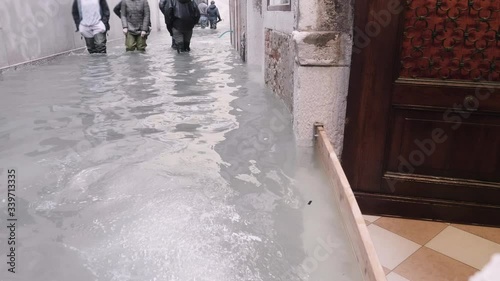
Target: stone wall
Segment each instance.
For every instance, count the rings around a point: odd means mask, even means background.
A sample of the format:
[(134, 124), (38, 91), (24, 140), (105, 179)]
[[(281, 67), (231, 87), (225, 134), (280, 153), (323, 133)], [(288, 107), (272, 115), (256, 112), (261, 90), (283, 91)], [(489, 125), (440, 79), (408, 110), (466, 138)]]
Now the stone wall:
[(284, 33), (276, 31), (270, 29), (266, 29), (265, 34), (265, 82), (268, 87), (283, 100), (291, 112), (293, 112), (294, 70), (294, 61), (293, 42), (291, 34)]
[(294, 91), (294, 129), (298, 145), (311, 145), (314, 139), (313, 134), (315, 122), (323, 123), (329, 138), (333, 143), (336, 153), (340, 156), (343, 149), (344, 132), (346, 113), (346, 103), (348, 92), (352, 46), (353, 0), (319, 0), (315, 1), (299, 1), (299, 13), (296, 19), (296, 29), (293, 33), (296, 59), (294, 77), (295, 84)]

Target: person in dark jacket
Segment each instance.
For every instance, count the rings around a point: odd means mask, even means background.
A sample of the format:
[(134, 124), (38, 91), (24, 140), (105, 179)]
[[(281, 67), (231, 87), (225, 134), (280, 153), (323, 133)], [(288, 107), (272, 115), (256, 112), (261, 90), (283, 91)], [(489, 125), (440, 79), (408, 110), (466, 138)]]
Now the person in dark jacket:
[(171, 26), (174, 39), (176, 43), (178, 52), (190, 52), (190, 44), (194, 27), (199, 21), (200, 17), (200, 13), (196, 3), (192, 0), (167, 0), (165, 14), (167, 22), (167, 26)]
[(219, 11), (216, 5), (215, 6), (215, 1), (211, 1), (211, 5), (208, 7), (207, 11), (208, 17), (210, 24), (210, 28), (213, 29), (217, 29), (217, 23), (220, 21), (222, 21)]
[(167, 17), (167, 12), (168, 4), (167, 6), (169, 0), (160, 0), (159, 4), (159, 8), (162, 13), (163, 13), (166, 26), (167, 29), (169, 33), (172, 38), (172, 43), (171, 47), (174, 49), (177, 49), (177, 46), (173, 37), (173, 33), (172, 26), (169, 26), (169, 21)]
[(150, 24), (150, 8), (147, 0), (122, 0), (121, 11), (121, 16), (123, 31), (126, 37), (126, 51), (133, 51), (137, 49), (139, 51), (144, 51), (147, 46), (146, 42)]
[(79, 31), (85, 39), (87, 49), (90, 54), (97, 53), (106, 53), (107, 32), (110, 28), (109, 23), (110, 11), (106, 0), (74, 0), (72, 8), (72, 13), (77, 32)]

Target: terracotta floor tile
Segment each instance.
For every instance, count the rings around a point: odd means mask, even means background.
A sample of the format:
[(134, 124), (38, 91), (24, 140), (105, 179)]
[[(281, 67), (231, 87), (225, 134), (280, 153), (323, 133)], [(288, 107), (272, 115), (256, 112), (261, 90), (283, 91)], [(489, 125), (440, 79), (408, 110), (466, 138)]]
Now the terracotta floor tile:
[(500, 244), (500, 228), (486, 227), (469, 225), (453, 224), (451, 225), (455, 227), (462, 230), (476, 235), (499, 244)]
[(383, 228), (408, 239), (420, 245), (424, 245), (431, 240), (448, 226), (444, 223), (418, 220), (413, 220), (396, 218), (382, 217), (373, 223)]
[(477, 270), (472, 267), (455, 260), (426, 247), (422, 247), (416, 252), (396, 268), (394, 272), (411, 281), (467, 281), (469, 277), (473, 275)]
[(434, 250), (473, 267), (479, 269), (483, 268), (488, 262), (493, 254), (500, 253), (500, 245), (491, 241), (470, 233), (451, 226), (448, 226), (445, 230), (440, 233), (428, 243), (427, 242), (426, 247)]

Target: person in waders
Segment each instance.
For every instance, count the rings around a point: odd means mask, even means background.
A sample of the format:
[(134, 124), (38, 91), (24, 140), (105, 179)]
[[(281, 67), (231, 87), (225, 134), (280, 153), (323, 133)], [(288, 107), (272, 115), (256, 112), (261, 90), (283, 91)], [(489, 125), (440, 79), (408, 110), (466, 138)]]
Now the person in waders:
[(210, 24), (210, 28), (213, 29), (217, 29), (217, 23), (221, 21), (222, 21), (219, 11), (216, 5), (215, 6), (215, 1), (211, 1), (211, 5), (208, 7), (207, 11), (208, 17)]
[(106, 53), (107, 33), (110, 28), (109, 23), (110, 11), (106, 0), (74, 0), (72, 8), (72, 14), (76, 27), (76, 31), (81, 33), (85, 40), (88, 52), (91, 54), (96, 53)]
[(199, 10), (201, 15), (199, 23), (202, 29), (206, 28), (208, 25), (208, 13), (207, 15), (208, 6), (205, 1), (203, 1), (200, 3), (198, 5)]
[(149, 30), (150, 20), (150, 8), (147, 0), (122, 0), (121, 11), (121, 17), (123, 32), (127, 38), (125, 43), (127, 52), (136, 50), (144, 52), (147, 46), (146, 42)]
[(167, 26), (171, 26), (173, 37), (175, 41), (178, 53), (191, 51), (190, 44), (194, 26), (199, 22), (200, 16), (200, 12), (196, 3), (192, 0), (167, 0), (165, 14), (167, 22)]
[[(123, 1), (121, 1), (114, 7), (113, 11), (121, 20), (121, 6)], [(151, 21), (149, 21), (149, 28), (147, 34), (147, 36), (151, 33), (152, 29)]]

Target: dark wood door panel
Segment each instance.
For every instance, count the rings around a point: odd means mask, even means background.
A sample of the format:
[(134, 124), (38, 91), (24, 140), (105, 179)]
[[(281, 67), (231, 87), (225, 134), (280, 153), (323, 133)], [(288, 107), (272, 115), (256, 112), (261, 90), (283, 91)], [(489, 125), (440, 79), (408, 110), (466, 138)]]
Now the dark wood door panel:
[(365, 214), (381, 215), (400, 217), (435, 220), (456, 223), (463, 223), (494, 226), (500, 226), (500, 207), (492, 205), (481, 205), (464, 202), (458, 202), (417, 198), (372, 194), (360, 192), (354, 192), (361, 210)]
[(493, 116), (467, 112), (449, 114), (422, 110), (402, 109), (394, 109), (393, 114), (391, 135), (388, 140), (387, 172), (422, 175), (489, 182), (500, 182), (500, 115)]
[(500, 112), (500, 83), (484, 82), (443, 81), (437, 80), (399, 79), (397, 79), (394, 85), (394, 89), (392, 103), (396, 105), (448, 108), (452, 108), (456, 107), (465, 110), (472, 110), (482, 112)]
[(440, 177), (435, 177), (417, 174), (410, 174), (386, 172), (383, 178), (382, 186), (383, 194), (389, 195), (404, 196), (411, 198), (430, 199), (436, 199), (457, 202), (468, 202), (480, 205), (496, 205), (500, 206), (500, 184), (493, 182), (486, 182), (471, 180)]

